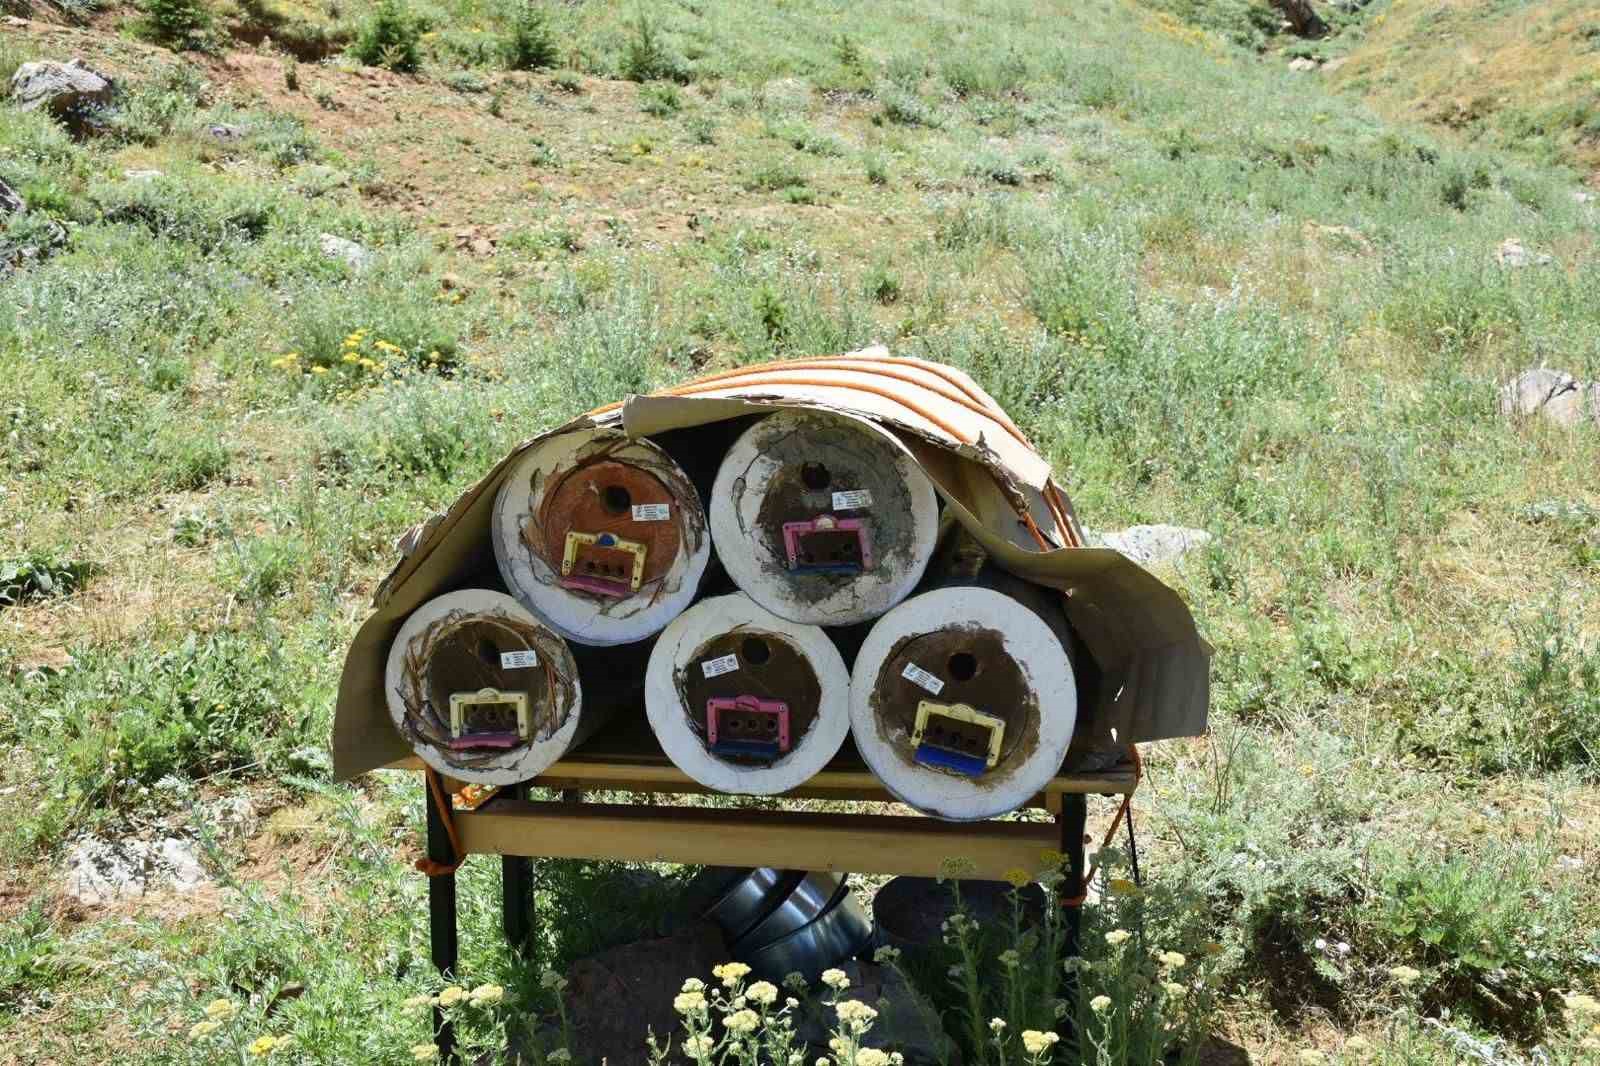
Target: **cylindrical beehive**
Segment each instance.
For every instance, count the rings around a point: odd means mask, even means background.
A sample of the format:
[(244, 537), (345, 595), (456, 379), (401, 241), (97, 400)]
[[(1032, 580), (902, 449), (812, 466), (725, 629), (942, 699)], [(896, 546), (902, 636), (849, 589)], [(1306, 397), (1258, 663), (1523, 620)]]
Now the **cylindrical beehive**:
[(645, 639), (660, 630), (693, 600), (710, 557), (710, 537), (701, 498), (678, 465), (661, 449), (646, 439), (630, 439), (614, 428), (560, 433), (532, 449), (514, 464), (495, 502), (491, 537), (500, 573), (514, 596), (568, 640), (587, 645), (611, 646)]
[(894, 795), (922, 812), (951, 820), (975, 820), (1012, 811), (1038, 793), (1059, 769), (1073, 733), (1078, 708), (1074, 673), (1061, 637), (1032, 606), (987, 586), (957, 585), (918, 594), (884, 615), (871, 629), (856, 658), (851, 683), (852, 736), (863, 759)]
[(849, 729), (849, 674), (838, 652), (820, 628), (780, 619), (741, 593), (703, 600), (678, 617), (660, 636), (649, 660), (644, 684), (649, 722), (666, 754), (678, 768), (708, 788), (729, 792), (775, 795), (795, 787), (814, 775), (837, 753)]
[(910, 594), (927, 566), (937, 535), (937, 499), (931, 482), (905, 448), (888, 434), (863, 421), (838, 414), (790, 408), (758, 421), (734, 442), (718, 470), (711, 502), (711, 526), (721, 562), (734, 582), (757, 603), (782, 619), (820, 625), (844, 625), (876, 617)]
[(385, 682), (389, 712), (400, 734), (429, 766), (456, 779), (495, 786), (523, 781), (545, 770), (596, 727), (595, 715), (584, 716), (577, 668), (565, 642), (510, 596), (492, 590), (470, 589), (446, 594), (424, 603), (406, 619), (389, 652)]

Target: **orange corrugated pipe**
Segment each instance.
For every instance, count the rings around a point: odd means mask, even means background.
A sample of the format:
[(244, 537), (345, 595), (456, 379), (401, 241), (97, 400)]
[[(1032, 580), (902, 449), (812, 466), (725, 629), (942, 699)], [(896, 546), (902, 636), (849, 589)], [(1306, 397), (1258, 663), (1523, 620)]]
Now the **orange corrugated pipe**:
[[(886, 389), (862, 384), (847, 384), (806, 377), (760, 378), (763, 371), (805, 369), (825, 369), (851, 371), (888, 377), (926, 388), (928, 384), (906, 376), (861, 369), (860, 364), (867, 363), (882, 366), (884, 361), (853, 357), (839, 357), (830, 359), (781, 361), (721, 372), (658, 391), (652, 395), (691, 396), (734, 386), (724, 383), (737, 378), (739, 386), (790, 385), (829, 388), (855, 389), (887, 399), (913, 412), (963, 444), (973, 444), (973, 440), (926, 409)], [(989, 419), (1012, 433), (1018, 441), (1031, 450), (1033, 446), (1002, 411), (997, 414), (977, 401), (951, 395), (943, 390), (933, 389), (935, 393)], [(1046, 501), (1068, 541), (1078, 541), (1070, 525), (1047, 484)], [(1018, 515), (1040, 548), (1047, 551), (1053, 547), (1024, 508)], [(919, 361), (908, 361), (965, 392), (965, 386), (942, 373), (945, 368)], [(624, 401), (616, 401), (590, 411), (591, 416), (603, 415), (622, 406)]]

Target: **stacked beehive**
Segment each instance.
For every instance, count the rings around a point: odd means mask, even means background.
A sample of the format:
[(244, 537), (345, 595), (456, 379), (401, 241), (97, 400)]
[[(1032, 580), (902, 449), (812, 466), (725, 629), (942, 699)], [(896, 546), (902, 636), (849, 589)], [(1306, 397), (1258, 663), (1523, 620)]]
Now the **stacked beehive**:
[(380, 591), (380, 611), (358, 637), (347, 668), (334, 747), (341, 774), (361, 772), (390, 753), (357, 706), (376, 650), (386, 654), (383, 695), (396, 736), (431, 766), (457, 779), (497, 785), (531, 779), (590, 738), (609, 714), (644, 712), (665, 756), (703, 786), (732, 793), (777, 794), (797, 787), (838, 756), (847, 739), (888, 790), (918, 810), (954, 820), (995, 816), (1027, 802), (1070, 758), (1091, 769), (1130, 742), (1204, 728), (1206, 648), (1177, 596), (1116, 553), (1085, 547), (1065, 499), (1005, 413), (966, 377), (942, 366), (870, 352), (739, 372), (597, 412), (521, 446), (446, 515), (414, 533), (407, 559)]

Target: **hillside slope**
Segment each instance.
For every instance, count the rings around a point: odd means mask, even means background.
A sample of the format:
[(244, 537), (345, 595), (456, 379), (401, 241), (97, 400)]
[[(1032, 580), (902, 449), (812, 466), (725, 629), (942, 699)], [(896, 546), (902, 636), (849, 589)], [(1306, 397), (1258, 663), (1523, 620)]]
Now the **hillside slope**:
[[(1152, 746), (1137, 815), (1150, 891), (1095, 911), (1095, 924), (1135, 911), (1147, 943), (1196, 960), (1187, 1017), (1237, 1060), (1447, 1063), (1485, 1046), (1507, 1060), (1586, 1061), (1600, 1035), (1583, 1012), (1600, 974), (1600, 428), (1501, 417), (1500, 384), (1530, 365), (1600, 380), (1600, 215), (1568, 167), (1426, 129), (1409, 103), (1382, 117), (1348, 94), (1135, 3), (805, 0), (550, 4), (447, 0), (408, 7), (253, 3), (215, 6), (184, 52), (135, 39), (139, 11), (39, 4), (0, 32), (0, 67), (78, 55), (118, 77), (119, 98), (81, 141), (44, 115), (0, 102), (0, 178), (29, 204), (0, 226), (0, 610), (0, 1062), (216, 1062), (216, 1045), (183, 1039), (216, 996), (243, 1002), (237, 1034), (292, 1033), (287, 1062), (406, 1062), (428, 1023), (405, 999), (436, 989), (421, 952), (423, 883), (410, 866), (422, 802), (411, 777), (331, 783), (326, 748), (338, 668), (399, 533), (471, 483), (513, 442), (595, 404), (723, 367), (867, 344), (962, 365), (996, 396), (1052, 460), (1092, 529), (1170, 521), (1212, 532), (1210, 544), (1164, 570), (1216, 645), (1213, 736)], [(64, 875), (86, 838), (154, 840), (199, 835), (212, 885), (92, 906), (70, 896)], [(561, 966), (628, 927), (614, 872), (543, 863), (541, 964)], [(465, 979), (507, 985), (501, 1018), (517, 1030), (548, 1003), (535, 966), (503, 951), (487, 901), (498, 871), (476, 859), (463, 870)], [(1347, 66), (1399, 102), (1432, 91), (1392, 57)]]
[(1568, 162), (1600, 182), (1600, 8), (1588, 0), (1555, 0), (1543, 3), (1508, 3), (1503, 0), (1396, 0), (1386, 5), (1374, 5), (1361, 37), (1332, 78), (1335, 85), (1363, 94), (1383, 115), (1410, 121), (1423, 121), (1452, 129), (1474, 142), (1522, 151), (1551, 162)]

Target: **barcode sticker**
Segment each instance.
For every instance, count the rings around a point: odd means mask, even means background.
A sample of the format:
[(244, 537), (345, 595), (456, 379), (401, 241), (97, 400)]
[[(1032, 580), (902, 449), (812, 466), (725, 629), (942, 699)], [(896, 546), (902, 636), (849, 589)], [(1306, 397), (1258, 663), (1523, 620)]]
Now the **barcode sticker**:
[(538, 658), (535, 650), (530, 649), (508, 652), (501, 652), (500, 657), (500, 664), (502, 669), (519, 669), (533, 667), (538, 665)]
[(739, 665), (736, 654), (730, 654), (704, 661), (701, 665), (704, 678), (710, 679), (738, 669)]
[(902, 672), (902, 677), (912, 682), (931, 694), (938, 695), (942, 692), (944, 682), (936, 676), (913, 663), (908, 663)]
[(872, 504), (871, 490), (859, 489), (832, 493), (832, 509), (838, 511), (870, 508)]
[(632, 520), (639, 522), (666, 521), (670, 516), (670, 504), (664, 503), (636, 505), (632, 506)]

